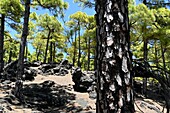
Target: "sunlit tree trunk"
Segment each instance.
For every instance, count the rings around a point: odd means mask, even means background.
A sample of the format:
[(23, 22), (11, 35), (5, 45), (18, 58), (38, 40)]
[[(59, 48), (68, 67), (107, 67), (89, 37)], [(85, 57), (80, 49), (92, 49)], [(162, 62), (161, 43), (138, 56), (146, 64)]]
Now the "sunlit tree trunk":
[(77, 39), (76, 41), (77, 36), (77, 32), (75, 30), (75, 42), (74, 47), (73, 60), (73, 66), (75, 66), (76, 56), (76, 51), (77, 45), (76, 43)]
[(95, 7), (96, 13), (97, 31), (96, 35), (97, 39), (96, 60), (96, 64), (97, 86), (97, 113), (134, 113), (133, 96), (133, 85), (131, 71), (131, 67), (130, 44), (129, 30), (128, 21), (128, 1), (126, 0), (96, 0), (96, 9)]
[(22, 89), (23, 84), (22, 79), (22, 77), (24, 73), (24, 56), (25, 48), (27, 40), (28, 30), (28, 26), (30, 11), (30, 2), (31, 2), (30, 0), (26, 0), (25, 5), (24, 20), (22, 35), (20, 45), (20, 49), (18, 63), (17, 68), (18, 66), (17, 73), (17, 81), (15, 85), (15, 93), (14, 91), (16, 98), (17, 96), (20, 100), (21, 101), (23, 102)]
[(1, 22), (0, 26), (1, 24), (0, 29), (0, 72), (2, 72), (4, 66), (4, 62), (3, 58), (4, 54), (4, 49), (3, 51), (4, 47), (4, 33), (5, 19), (5, 15), (3, 14), (1, 14)]
[(27, 62), (28, 58), (27, 60), (28, 56), (28, 43), (26, 41), (26, 44), (25, 49), (26, 49), (24, 58), (25, 58)]
[(78, 43), (79, 48), (78, 51), (79, 49), (78, 54), (78, 67), (82, 68), (81, 67), (81, 61), (80, 63), (81, 54), (81, 48), (80, 41), (81, 43), (80, 36), (80, 23), (78, 22), (79, 29), (78, 32), (78, 40), (79, 38)]

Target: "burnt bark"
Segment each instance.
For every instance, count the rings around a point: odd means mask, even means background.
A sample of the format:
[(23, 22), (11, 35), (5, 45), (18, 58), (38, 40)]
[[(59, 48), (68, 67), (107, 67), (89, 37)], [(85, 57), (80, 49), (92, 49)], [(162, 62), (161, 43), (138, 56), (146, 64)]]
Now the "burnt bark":
[[(143, 48), (144, 50), (143, 57), (144, 59), (144, 63), (147, 63), (148, 50), (147, 47), (148, 42), (147, 39), (144, 39), (144, 44)], [(146, 97), (147, 95), (147, 78), (143, 78), (143, 93)], [(146, 66), (148, 65), (146, 64), (145, 64)], [(147, 69), (147, 67), (144, 68)]]
[[(143, 54), (144, 62), (146, 63), (147, 61), (148, 52), (147, 47), (148, 41), (145, 37), (144, 42), (144, 46), (143, 47), (144, 53)], [(147, 78), (143, 78), (143, 93), (146, 97), (147, 95)], [(143, 0), (143, 4), (145, 4), (146, 6), (147, 1), (145, 0)], [(145, 28), (144, 27), (144, 29), (145, 29)], [(146, 66), (146, 68), (147, 68), (147, 67)], [(146, 65), (146, 64), (145, 64), (145, 65)]]
[(28, 26), (30, 11), (30, 2), (31, 2), (30, 0), (26, 0), (25, 5), (24, 20), (22, 35), (20, 45), (20, 49), (18, 62), (17, 67), (18, 67), (17, 72), (17, 81), (15, 85), (15, 96), (19, 98), (21, 102), (23, 102), (22, 89), (23, 84), (22, 80), (22, 76), (24, 73), (24, 56), (25, 48), (27, 40), (28, 32)]
[(96, 67), (97, 85), (97, 101), (96, 105), (97, 109), (97, 113), (134, 113), (134, 109), (133, 90), (133, 85), (131, 72), (131, 68), (130, 45), (129, 28), (128, 19), (128, 1), (126, 0), (96, 0), (96, 5), (95, 9), (97, 13), (96, 16), (97, 29), (96, 33), (97, 41), (96, 60), (96, 64), (95, 69)]
[(1, 14), (1, 20), (0, 33), (0, 74), (3, 70), (4, 64), (3, 55), (4, 57), (4, 33), (5, 19), (5, 15), (3, 14)]

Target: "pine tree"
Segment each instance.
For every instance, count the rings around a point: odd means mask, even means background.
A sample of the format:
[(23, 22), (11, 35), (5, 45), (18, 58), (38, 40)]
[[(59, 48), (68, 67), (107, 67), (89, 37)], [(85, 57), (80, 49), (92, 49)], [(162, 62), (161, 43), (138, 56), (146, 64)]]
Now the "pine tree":
[(128, 1), (126, 0), (96, 0), (96, 5), (95, 9), (97, 14), (96, 15), (97, 31), (96, 35), (97, 39), (96, 60), (96, 64), (97, 86), (97, 113), (134, 113), (133, 98), (133, 90), (131, 70), (131, 57), (129, 49), (130, 49), (129, 27), (128, 24)]

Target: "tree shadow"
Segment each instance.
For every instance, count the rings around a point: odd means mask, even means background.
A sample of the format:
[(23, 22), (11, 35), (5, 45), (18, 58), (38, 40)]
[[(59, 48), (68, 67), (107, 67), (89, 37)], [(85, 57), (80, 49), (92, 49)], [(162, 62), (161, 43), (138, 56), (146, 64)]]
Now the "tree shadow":
[[(42, 82), (44, 83), (40, 83), (24, 85), (22, 90), (24, 97), (24, 103), (20, 102), (20, 105), (24, 106), (24, 108), (31, 108), (32, 110), (36, 110), (45, 113), (76, 113), (84, 110), (83, 109), (81, 106), (75, 106), (75, 94), (67, 92), (65, 89), (69, 90), (71, 89), (70, 86), (62, 86), (57, 84), (53, 81), (49, 81), (49, 80), (47, 81)], [(87, 112), (85, 113), (89, 113), (91, 112)], [(11, 104), (13, 104), (12, 102)]]

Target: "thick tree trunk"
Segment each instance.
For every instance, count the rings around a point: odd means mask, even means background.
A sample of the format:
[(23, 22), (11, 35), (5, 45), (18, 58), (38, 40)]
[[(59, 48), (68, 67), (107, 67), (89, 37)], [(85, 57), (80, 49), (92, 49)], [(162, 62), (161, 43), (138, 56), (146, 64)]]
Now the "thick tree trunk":
[[(147, 39), (144, 39), (144, 47), (143, 45), (144, 51), (143, 55), (145, 66), (148, 66), (147, 65), (147, 61), (148, 51), (147, 46), (148, 42)], [(143, 78), (143, 93), (146, 97), (147, 95), (147, 78)], [(148, 67), (144, 67), (146, 68)]]
[(3, 14), (1, 14), (1, 22), (0, 26), (1, 24), (0, 29), (0, 74), (3, 70), (4, 64), (3, 56), (4, 58), (4, 49), (3, 51), (4, 47), (4, 34), (5, 20), (5, 15)]
[(51, 32), (52, 31), (49, 31), (47, 39), (45, 52), (44, 58), (44, 62), (42, 63), (46, 63), (47, 56), (48, 46), (50, 38)]
[(75, 42), (74, 47), (73, 60), (73, 66), (75, 66), (76, 56), (76, 51), (77, 45), (76, 43), (77, 39), (76, 41), (77, 36), (77, 32), (75, 30)]
[(96, 0), (96, 9), (95, 7), (97, 14), (96, 13), (97, 30), (96, 37), (97, 37), (96, 64), (97, 86), (97, 113), (134, 113), (133, 96), (133, 88), (131, 72), (131, 68), (130, 47), (129, 43), (130, 39), (129, 37), (128, 14), (128, 1), (126, 0)]
[(79, 34), (78, 38), (80, 39), (78, 41), (79, 47), (78, 60), (78, 67), (82, 68), (81, 67), (81, 63), (80, 61), (81, 55), (81, 47), (80, 42), (81, 42), (80, 38), (80, 23), (78, 23), (79, 29), (78, 36)]
[(90, 36), (88, 39), (88, 62), (87, 69), (89, 72), (90, 68), (90, 45), (91, 47), (90, 42)]
[(19, 54), (18, 65), (17, 73), (18, 73), (17, 77), (17, 81), (15, 85), (15, 92), (14, 92), (16, 97), (18, 97), (22, 103), (24, 100), (23, 101), (22, 88), (23, 84), (22, 80), (22, 76), (24, 73), (24, 55), (26, 43), (27, 42), (28, 28), (29, 17), (30, 11), (30, 2), (31, 2), (30, 0), (26, 0), (25, 5), (24, 21), (23, 29), (22, 34), (20, 46), (20, 50)]

